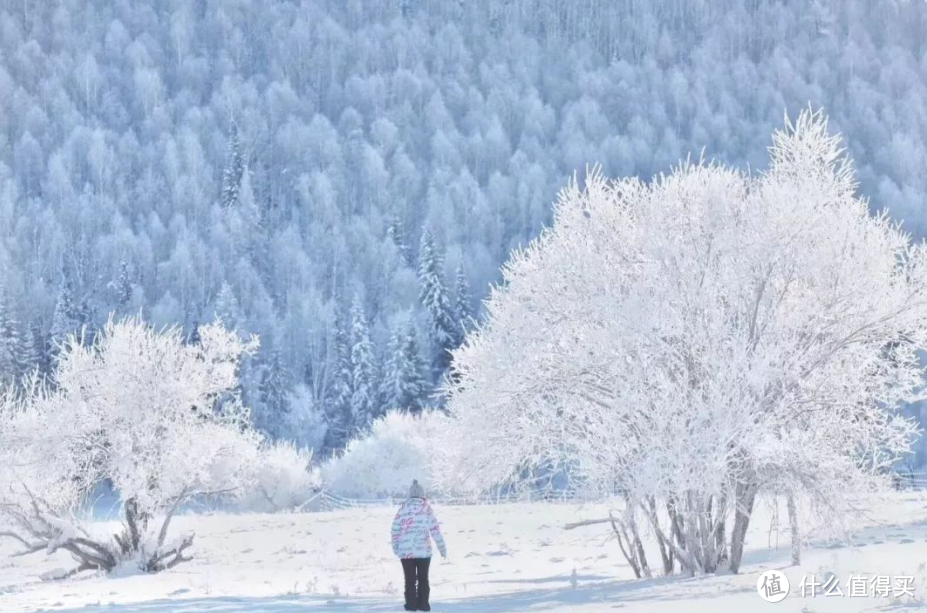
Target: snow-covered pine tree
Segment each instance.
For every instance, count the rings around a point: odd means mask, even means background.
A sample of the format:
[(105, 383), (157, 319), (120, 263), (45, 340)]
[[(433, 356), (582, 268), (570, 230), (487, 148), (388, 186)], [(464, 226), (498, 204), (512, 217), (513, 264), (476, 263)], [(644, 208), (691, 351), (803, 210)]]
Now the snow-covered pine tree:
[(55, 306), (50, 332), (51, 345), (49, 349), (52, 355), (57, 355), (58, 348), (63, 344), (69, 334), (76, 332), (79, 328), (81, 323), (77, 307), (74, 302), (73, 288), (70, 279), (67, 274), (63, 274)]
[(462, 264), (459, 264), (456, 269), (455, 282), (455, 301), (454, 305), (455, 319), (460, 328), (460, 340), (462, 340), (469, 328), (473, 315), (471, 304), (472, 304), (472, 296), (470, 286)]
[(407, 265), (411, 262), (410, 250), (406, 240), (405, 233), (403, 229), (402, 221), (398, 217), (394, 217), (391, 222), (387, 230), (387, 235), (395, 245), (403, 263)]
[(120, 261), (118, 276), (114, 284), (116, 295), (116, 303), (120, 309), (124, 309), (130, 302), (132, 295), (133, 280), (129, 264), (124, 256)]
[(329, 352), (329, 367), (332, 373), (325, 410), (327, 429), (324, 446), (327, 451), (334, 451), (342, 448), (350, 438), (354, 421), (351, 412), (351, 396), (352, 382), (351, 355), (347, 327), (347, 314), (337, 296), (332, 300), (336, 305)]
[(236, 254), (246, 256), (252, 261), (255, 261), (266, 241), (262, 240), (263, 234), (262, 217), (257, 203), (252, 185), (252, 174), (246, 165), (240, 175), (236, 207), (230, 209), (228, 222)]
[(289, 374), (279, 349), (274, 349), (271, 353), (270, 359), (263, 369), (261, 384), (261, 398), (263, 407), (259, 427), (277, 438), (284, 434), (289, 408), (288, 395), (290, 387), (290, 381)]
[(420, 300), (429, 315), (431, 338), (434, 349), (433, 358), (433, 366), (438, 376), (446, 370), (450, 363), (450, 351), (459, 344), (459, 328), (456, 324), (443, 273), (443, 256), (429, 231), (424, 229), (421, 237), (419, 253), (419, 262)]
[(243, 319), (239, 303), (234, 291), (231, 286), (227, 281), (223, 281), (219, 291), (215, 298), (214, 311), (215, 315), (224, 325), (228, 329), (240, 332), (240, 328), (243, 323)]
[(244, 172), (244, 164), (238, 132), (237, 123), (231, 121), (226, 154), (226, 163), (223, 175), (222, 184), (221, 203), (224, 208), (229, 208), (238, 203), (242, 177)]
[(392, 334), (388, 351), (388, 357), (381, 395), (386, 408), (390, 410), (399, 410), (417, 414), (422, 408), (422, 400), (428, 387), (425, 378), (426, 367), (420, 355), (415, 328), (410, 315), (409, 319)]
[(355, 295), (351, 310), (350, 351), (351, 365), (351, 397), (350, 404), (355, 430), (365, 429), (379, 414), (379, 405), (376, 384), (377, 368), (374, 350), (370, 337), (368, 324), (363, 304), (359, 295)]
[(8, 294), (5, 286), (0, 285), (0, 383), (4, 387), (15, 384), (20, 374), (20, 358), (21, 342), (19, 325), (8, 298)]
[(21, 330), (20, 341), (20, 349), (18, 353), (18, 364), (20, 376), (25, 376), (37, 370), (41, 373), (47, 372), (48, 365), (45, 353), (45, 344), (43, 336), (37, 322), (34, 322)]

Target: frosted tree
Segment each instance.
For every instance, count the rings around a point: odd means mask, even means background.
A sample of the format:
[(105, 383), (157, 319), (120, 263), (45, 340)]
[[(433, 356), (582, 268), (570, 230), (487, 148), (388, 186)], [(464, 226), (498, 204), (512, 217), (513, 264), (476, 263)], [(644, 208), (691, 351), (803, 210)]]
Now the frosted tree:
[(21, 364), (23, 344), (18, 321), (11, 307), (6, 287), (0, 284), (0, 386), (8, 386), (14, 384), (18, 379), (21, 373)]
[(459, 343), (459, 328), (456, 323), (443, 272), (443, 256), (428, 229), (422, 231), (419, 252), (419, 264), (418, 271), (420, 287), (419, 299), (429, 317), (431, 335), (434, 348), (434, 363), (439, 373), (447, 369), (450, 362), (450, 351)]
[(81, 323), (79, 308), (75, 303), (72, 284), (69, 278), (65, 272), (62, 277), (57, 297), (50, 330), (51, 350), (55, 353), (68, 336), (80, 328)]
[(235, 257), (244, 257), (257, 264), (261, 264), (260, 259), (264, 248), (263, 244), (264, 232), (262, 216), (257, 204), (252, 184), (252, 174), (247, 166), (242, 169), (238, 184), (235, 206), (231, 206), (227, 209), (225, 218), (231, 237), (233, 253)]
[(909, 449), (915, 428), (897, 409), (924, 397), (920, 354), (927, 346), (927, 244), (914, 242), (884, 215), (870, 215), (867, 202), (855, 196), (855, 176), (837, 138), (828, 135), (824, 117), (807, 112), (775, 134), (769, 171), (756, 177), (714, 164), (685, 164), (647, 184), (636, 179), (610, 181), (593, 172), (581, 190), (575, 181), (561, 193), (552, 228), (509, 261), (504, 283), (488, 301), (488, 319), (453, 356), (458, 377), (447, 389), (454, 425), (443, 445), (442, 475), (459, 486), (480, 489), (514, 481), (534, 466), (568, 466), (576, 486), (624, 499), (621, 526), (649, 525), (663, 550), (688, 574), (740, 568), (745, 536), (759, 492), (789, 492), (839, 525), (866, 504), (859, 497), (886, 483), (885, 472)]
[(460, 338), (464, 337), (473, 319), (472, 306), (472, 296), (470, 286), (462, 264), (457, 266), (455, 277), (454, 310), (456, 320), (460, 328)]
[(419, 413), (422, 408), (422, 402), (429, 388), (425, 378), (426, 367), (420, 355), (415, 328), (410, 318), (392, 334), (388, 348), (388, 357), (383, 378), (381, 395), (387, 409)]
[(359, 295), (355, 295), (350, 312), (351, 326), (349, 337), (350, 346), (351, 388), (350, 406), (354, 430), (365, 429), (379, 414), (376, 358), (370, 336), (368, 324), (363, 304)]
[(287, 438), (293, 440), (298, 446), (319, 451), (323, 448), (327, 434), (327, 421), (323, 403), (320, 402), (305, 383), (297, 383), (287, 394), (287, 400), (288, 404), (284, 429), (287, 434)]
[(22, 329), (20, 340), (20, 348), (18, 352), (19, 362), (19, 370), (21, 377), (26, 378), (35, 371), (42, 373), (47, 372), (47, 366), (44, 337), (36, 322), (28, 327)]
[(230, 329), (238, 331), (244, 323), (243, 317), (238, 299), (232, 287), (227, 281), (223, 281), (215, 298), (214, 311), (215, 316), (226, 326)]
[(387, 230), (387, 236), (392, 241), (396, 248), (403, 263), (407, 265), (411, 263), (410, 249), (405, 236), (402, 221), (398, 218), (393, 217)]
[(224, 208), (228, 209), (238, 204), (242, 178), (244, 173), (245, 165), (241, 149), (237, 124), (233, 120), (230, 125), (226, 151), (225, 165), (222, 177), (221, 196), (221, 203)]
[[(249, 413), (231, 395), (237, 383), (237, 365), (242, 353), (256, 349), (256, 341), (245, 342), (217, 324), (201, 328), (201, 344), (185, 344), (179, 327), (158, 332), (136, 318), (117, 322), (110, 320), (93, 344), (84, 344), (72, 334), (61, 349), (52, 387), (33, 380), (24, 394), (3, 396), (1, 412), (8, 418), (0, 421), (0, 454), (5, 468), (0, 475), (0, 517), (5, 528), (0, 537), (18, 543), (21, 553), (67, 551), (79, 564), (70, 574), (88, 570), (110, 571), (125, 563), (149, 572), (164, 570), (188, 560), (194, 534), (171, 535), (171, 520), (182, 504), (194, 497), (238, 495), (252, 482), (260, 438), (250, 427)], [(109, 479), (121, 500), (122, 528), (117, 534), (103, 534), (108, 528), (83, 523), (78, 511), (90, 502), (95, 485)], [(218, 399), (224, 398), (221, 412), (215, 409)]]
[(114, 285), (116, 296), (116, 303), (121, 309), (125, 309), (129, 304), (132, 298), (133, 286), (133, 279), (129, 264), (126, 258), (124, 257), (120, 260), (118, 278), (114, 281)]
[(352, 373), (351, 360), (351, 348), (349, 342), (347, 315), (335, 299), (336, 311), (330, 343), (331, 347), (329, 353), (331, 360), (329, 367), (332, 371), (325, 412), (327, 428), (324, 446), (329, 450), (341, 449), (351, 437), (354, 421), (351, 409)]
[(278, 436), (286, 432), (286, 425), (288, 421), (289, 404), (290, 376), (285, 366), (280, 350), (276, 349), (271, 352), (270, 361), (264, 366), (261, 384), (261, 390), (262, 412), (260, 425), (271, 434)]

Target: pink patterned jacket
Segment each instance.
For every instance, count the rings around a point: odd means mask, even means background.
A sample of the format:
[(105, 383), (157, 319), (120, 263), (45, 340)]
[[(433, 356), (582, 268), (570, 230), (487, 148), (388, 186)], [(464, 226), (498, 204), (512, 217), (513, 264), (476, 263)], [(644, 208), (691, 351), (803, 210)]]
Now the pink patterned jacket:
[(446, 557), (446, 546), (436, 516), (427, 501), (422, 498), (409, 498), (401, 506), (394, 519), (392, 526), (392, 546), (394, 554), (401, 559), (416, 558), (430, 558), (432, 554), (431, 540), (434, 540), (442, 557)]

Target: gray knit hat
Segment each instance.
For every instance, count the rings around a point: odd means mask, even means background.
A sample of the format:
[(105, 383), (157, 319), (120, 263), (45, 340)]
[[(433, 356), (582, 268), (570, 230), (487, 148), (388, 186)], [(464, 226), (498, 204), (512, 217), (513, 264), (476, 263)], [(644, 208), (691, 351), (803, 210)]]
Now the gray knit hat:
[(425, 492), (423, 488), (417, 480), (413, 480), (412, 484), (409, 491), (409, 498), (425, 498)]

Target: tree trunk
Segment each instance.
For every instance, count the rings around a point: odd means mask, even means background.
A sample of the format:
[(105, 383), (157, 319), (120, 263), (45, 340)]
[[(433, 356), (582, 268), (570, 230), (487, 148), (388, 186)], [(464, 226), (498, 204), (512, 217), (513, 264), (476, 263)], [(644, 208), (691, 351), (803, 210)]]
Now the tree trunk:
[(798, 514), (794, 493), (789, 492), (787, 502), (790, 529), (791, 545), (791, 565), (798, 566), (801, 562), (801, 538)]
[(144, 533), (147, 528), (148, 519), (147, 514), (139, 511), (137, 502), (134, 498), (130, 498), (125, 502), (124, 509), (126, 528), (125, 538), (119, 541), (124, 553), (128, 553), (131, 551), (139, 551), (142, 538)]
[(656, 502), (653, 496), (647, 498), (647, 504), (645, 511), (653, 527), (653, 531), (657, 540), (663, 565), (663, 570), (664, 576), (670, 576), (674, 570), (674, 556), (673, 551), (669, 544), (665, 541), (663, 533), (659, 526), (659, 519), (657, 516)]
[(632, 510), (632, 514), (629, 520), (630, 529), (633, 540), (633, 547), (635, 548), (638, 561), (643, 575), (647, 578), (652, 578), (652, 574), (647, 561), (640, 537), (637, 523)]
[(714, 528), (715, 532), (716, 550), (718, 553), (718, 567), (724, 566), (729, 560), (726, 538), (726, 524), (727, 502), (727, 496), (725, 495), (720, 498), (716, 507), (714, 521), (716, 522)]
[(639, 579), (642, 578), (642, 571), (637, 559), (636, 551), (632, 544), (623, 524), (621, 522), (610, 517), (611, 525), (618, 541), (619, 546), (625, 558), (635, 575), (635, 578)]
[(694, 557), (689, 549), (685, 534), (685, 522), (683, 517), (678, 511), (676, 501), (674, 497), (669, 497), (666, 504), (667, 510), (670, 520), (671, 530), (671, 534), (668, 539), (670, 545), (673, 546), (673, 541), (675, 541), (676, 558), (679, 559), (682, 570), (691, 576), (695, 574), (698, 569)]
[(731, 536), (730, 563), (730, 568), (733, 573), (738, 573), (742, 562), (744, 543), (752, 512), (758, 488), (757, 484), (751, 477), (745, 482), (739, 482), (735, 489), (735, 510), (734, 523)]

